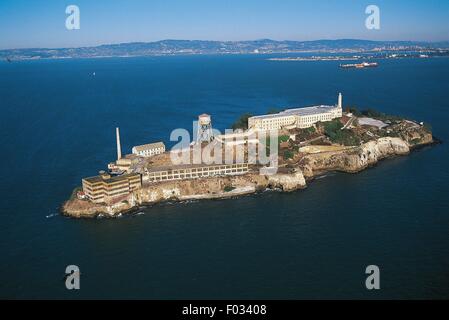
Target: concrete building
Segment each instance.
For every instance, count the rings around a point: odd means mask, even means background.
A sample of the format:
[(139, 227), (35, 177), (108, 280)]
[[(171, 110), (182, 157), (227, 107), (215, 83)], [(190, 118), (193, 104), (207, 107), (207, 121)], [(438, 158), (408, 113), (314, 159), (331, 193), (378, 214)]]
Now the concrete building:
[(139, 158), (137, 155), (133, 154), (128, 154), (123, 157), (119, 159), (114, 162), (109, 162), (108, 167), (109, 172), (115, 175), (120, 174), (127, 172), (131, 172), (132, 168), (131, 167), (139, 162)]
[(141, 175), (136, 173), (120, 175), (121, 176), (112, 176), (102, 170), (98, 176), (91, 177), (82, 179), (83, 191), (87, 199), (95, 203), (107, 203), (116, 198), (130, 194), (131, 192), (140, 188), (142, 184), (141, 179)]
[(134, 146), (132, 149), (132, 153), (136, 155), (146, 157), (150, 157), (155, 155), (164, 153), (165, 151), (165, 146), (163, 142), (155, 142), (157, 143), (152, 143), (138, 146)]
[(257, 132), (253, 130), (249, 130), (245, 131), (239, 129), (232, 133), (226, 133), (221, 135), (217, 135), (214, 140), (219, 143), (223, 144), (227, 146), (232, 146), (245, 144), (250, 143), (258, 143), (259, 141)]
[(338, 97), (338, 101), (337, 105), (331, 106), (324, 105), (300, 108), (288, 109), (279, 113), (266, 115), (256, 116), (248, 118), (248, 128), (256, 130), (273, 130), (297, 128), (307, 128), (318, 122), (326, 122), (342, 116), (342, 96), (340, 92)]
[(183, 165), (168, 167), (164, 167), (152, 168), (146, 171), (142, 178), (143, 182), (152, 182), (165, 181), (180, 180), (215, 176), (238, 175), (248, 173), (248, 163), (238, 163), (236, 164), (221, 164), (207, 165), (203, 164), (193, 165)]

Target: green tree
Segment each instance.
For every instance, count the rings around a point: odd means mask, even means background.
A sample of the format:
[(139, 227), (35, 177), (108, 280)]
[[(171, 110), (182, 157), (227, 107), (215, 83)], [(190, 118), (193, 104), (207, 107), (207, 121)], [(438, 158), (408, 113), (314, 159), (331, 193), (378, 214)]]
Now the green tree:
[(362, 115), (362, 114), (358, 109), (357, 107), (350, 107), (346, 108), (346, 111), (352, 113), (353, 115), (358, 117)]
[(285, 152), (284, 150), (283, 156), (284, 160), (291, 159), (295, 156), (294, 155), (292, 151), (288, 150), (286, 150)]
[(226, 185), (224, 188), (224, 190), (225, 192), (229, 192), (235, 189), (236, 188), (230, 185)]
[(282, 135), (278, 137), (278, 143), (286, 142), (289, 141), (289, 136), (287, 135)]
[(341, 130), (343, 126), (341, 122), (337, 119), (327, 122), (323, 123), (325, 133), (333, 143), (337, 143), (342, 145), (351, 146), (360, 145), (360, 139), (353, 131), (349, 130)]
[(364, 116), (376, 118), (381, 118), (385, 117), (385, 114), (373, 109), (369, 108), (367, 109), (362, 111), (362, 113)]
[(243, 129), (244, 130), (248, 129), (248, 118), (253, 116), (249, 113), (244, 113), (246, 114), (242, 114), (231, 126), (233, 130), (239, 129)]

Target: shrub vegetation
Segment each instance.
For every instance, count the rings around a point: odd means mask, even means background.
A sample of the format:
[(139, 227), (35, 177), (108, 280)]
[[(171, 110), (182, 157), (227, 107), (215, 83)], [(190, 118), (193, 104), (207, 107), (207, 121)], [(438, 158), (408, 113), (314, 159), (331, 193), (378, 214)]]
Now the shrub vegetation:
[(235, 189), (236, 188), (230, 185), (226, 185), (224, 188), (224, 190), (225, 192), (229, 192)]
[(353, 131), (349, 130), (341, 130), (343, 126), (341, 122), (337, 119), (322, 123), (326, 135), (332, 142), (347, 146), (353, 146), (360, 145), (360, 139)]
[(248, 129), (248, 118), (253, 116), (253, 115), (249, 113), (244, 113), (246, 114), (242, 114), (231, 126), (233, 130), (239, 129), (243, 129), (244, 130)]

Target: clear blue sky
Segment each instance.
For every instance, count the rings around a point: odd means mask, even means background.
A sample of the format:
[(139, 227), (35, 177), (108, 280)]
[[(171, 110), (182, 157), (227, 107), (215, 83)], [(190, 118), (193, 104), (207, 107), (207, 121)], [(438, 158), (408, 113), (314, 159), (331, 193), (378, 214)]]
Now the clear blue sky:
[[(417, 40), (434, 41), (449, 40), (449, 0), (443, 0), (305, 0), (67, 0), (0, 0), (0, 49), (34, 47), (74, 47), (113, 43), (140, 41), (153, 41), (167, 39), (249, 40), (264, 38), (296, 40), (351, 38), (381, 40)], [(81, 13), (81, 29), (73, 31), (65, 30), (65, 7), (71, 4), (79, 5)], [(369, 30), (365, 28), (365, 7), (370, 4), (378, 5), (381, 12), (381, 30)]]

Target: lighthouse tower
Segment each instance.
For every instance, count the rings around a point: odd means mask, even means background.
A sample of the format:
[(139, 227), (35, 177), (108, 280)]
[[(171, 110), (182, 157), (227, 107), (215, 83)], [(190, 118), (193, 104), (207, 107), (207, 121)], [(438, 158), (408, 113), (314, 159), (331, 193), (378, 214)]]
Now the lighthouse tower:
[(338, 108), (342, 109), (342, 95), (343, 94), (339, 93), (338, 98)]
[(213, 140), (213, 134), (211, 122), (211, 116), (207, 114), (200, 114), (198, 118), (197, 140), (197, 143), (200, 143), (204, 141), (209, 142)]

